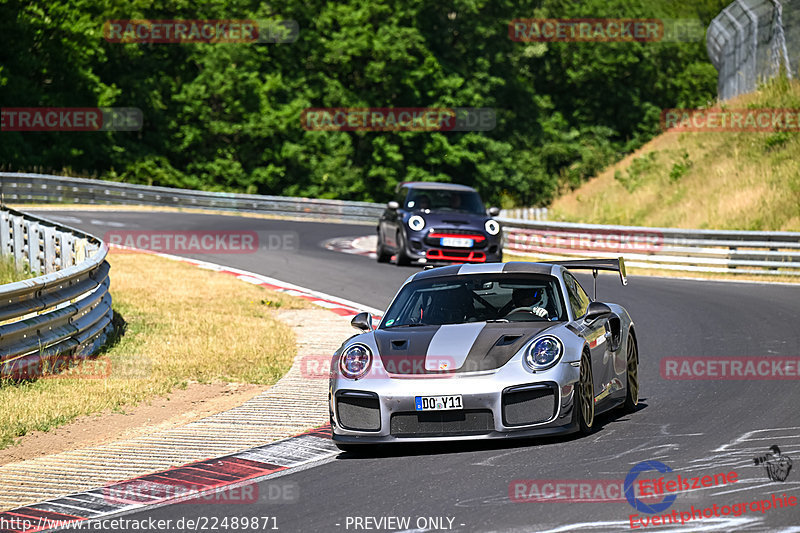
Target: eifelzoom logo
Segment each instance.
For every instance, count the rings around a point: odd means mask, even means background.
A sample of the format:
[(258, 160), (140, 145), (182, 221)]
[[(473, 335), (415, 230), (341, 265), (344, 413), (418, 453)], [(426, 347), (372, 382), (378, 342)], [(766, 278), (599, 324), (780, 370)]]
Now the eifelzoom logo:
[(770, 446), (770, 453), (758, 456), (753, 459), (756, 466), (763, 465), (768, 478), (772, 481), (778, 481), (783, 482), (787, 479), (793, 463), (790, 457), (781, 453), (780, 448), (776, 445)]

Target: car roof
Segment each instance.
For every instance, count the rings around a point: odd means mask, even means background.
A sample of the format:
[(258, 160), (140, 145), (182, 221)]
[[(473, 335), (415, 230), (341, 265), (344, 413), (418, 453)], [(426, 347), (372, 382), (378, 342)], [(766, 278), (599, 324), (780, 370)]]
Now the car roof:
[(559, 265), (547, 263), (523, 262), (518, 262), (495, 263), (473, 264), (462, 264), (452, 265), (434, 268), (420, 272), (412, 276), (408, 281), (460, 275), (501, 273), (516, 274), (528, 274), (551, 275), (554, 267), (559, 268)]
[(429, 190), (447, 190), (476, 192), (474, 188), (465, 185), (440, 182), (403, 182), (398, 185), (396, 189), (398, 192), (401, 187), (406, 187), (414, 189)]

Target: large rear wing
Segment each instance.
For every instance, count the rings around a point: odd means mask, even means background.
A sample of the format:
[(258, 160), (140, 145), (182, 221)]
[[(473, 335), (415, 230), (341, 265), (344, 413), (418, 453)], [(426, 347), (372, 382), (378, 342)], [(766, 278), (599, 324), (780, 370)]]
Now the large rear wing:
[(597, 293), (597, 285), (596, 281), (597, 275), (599, 270), (610, 271), (615, 271), (619, 273), (620, 279), (623, 286), (627, 285), (627, 277), (624, 259), (620, 257), (616, 259), (591, 259), (579, 260), (553, 261), (549, 263), (560, 265), (571, 270), (591, 270), (594, 278), (594, 294), (595, 300)]

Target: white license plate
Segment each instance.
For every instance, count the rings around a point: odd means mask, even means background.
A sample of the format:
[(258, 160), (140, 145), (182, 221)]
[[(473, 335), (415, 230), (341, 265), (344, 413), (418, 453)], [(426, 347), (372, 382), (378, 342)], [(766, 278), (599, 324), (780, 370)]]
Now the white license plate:
[(473, 239), (462, 238), (442, 237), (441, 240), (441, 246), (446, 247), (450, 247), (469, 248), (473, 246)]
[(463, 409), (462, 399), (462, 395), (451, 395), (447, 396), (419, 396), (415, 397), (416, 411), (429, 411), (452, 410), (458, 410)]

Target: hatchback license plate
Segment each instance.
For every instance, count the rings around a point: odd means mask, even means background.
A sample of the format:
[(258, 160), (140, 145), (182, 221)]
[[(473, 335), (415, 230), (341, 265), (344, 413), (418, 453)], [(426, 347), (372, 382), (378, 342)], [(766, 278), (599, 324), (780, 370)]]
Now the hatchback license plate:
[(441, 240), (441, 246), (448, 247), (469, 248), (473, 246), (473, 239), (462, 238), (444, 237)]
[(458, 410), (463, 409), (462, 399), (462, 395), (451, 395), (447, 396), (419, 396), (415, 397), (416, 411), (429, 411), (452, 410)]

